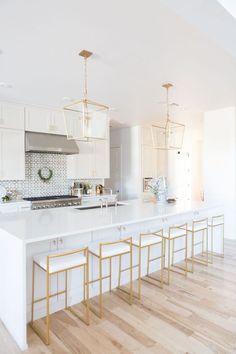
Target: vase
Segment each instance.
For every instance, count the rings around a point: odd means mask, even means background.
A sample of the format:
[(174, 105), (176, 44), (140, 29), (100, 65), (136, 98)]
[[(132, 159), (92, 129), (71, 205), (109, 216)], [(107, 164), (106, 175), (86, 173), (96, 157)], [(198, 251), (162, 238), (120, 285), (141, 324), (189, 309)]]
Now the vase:
[(156, 202), (159, 203), (165, 203), (166, 201), (166, 197), (165, 193), (157, 193), (156, 195), (155, 193)]

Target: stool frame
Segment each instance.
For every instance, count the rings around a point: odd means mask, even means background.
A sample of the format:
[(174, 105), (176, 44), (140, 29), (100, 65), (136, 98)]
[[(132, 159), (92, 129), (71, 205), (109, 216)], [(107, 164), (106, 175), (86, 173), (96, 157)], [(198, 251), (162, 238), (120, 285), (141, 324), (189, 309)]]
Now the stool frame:
[[(167, 267), (163, 268), (167, 270), (167, 282), (163, 282), (168, 285), (170, 284), (170, 272), (174, 272), (182, 275), (187, 276), (188, 268), (188, 238), (187, 227), (187, 223), (185, 223), (180, 225), (174, 226), (170, 226), (168, 230), (168, 236), (167, 238), (164, 234), (163, 236), (164, 242), (164, 249), (166, 253), (166, 242), (167, 244), (168, 254)], [(183, 251), (185, 251), (185, 266), (175, 265), (174, 262), (174, 254)], [(175, 240), (184, 237), (185, 237), (185, 247), (176, 250), (174, 249), (175, 245)], [(183, 234), (176, 236), (172, 236), (172, 230), (182, 230)], [(172, 257), (171, 254), (171, 242), (172, 244)], [(164, 257), (165, 259), (165, 255), (164, 253)], [(181, 272), (183, 271), (184, 273)]]
[[(50, 345), (50, 298), (63, 294), (65, 294), (65, 308), (71, 312), (86, 324), (89, 325), (90, 319), (89, 308), (90, 310), (89, 301), (89, 258), (88, 247), (84, 248), (78, 249), (71, 251), (65, 252), (58, 254), (54, 254), (46, 256), (47, 258), (46, 265), (46, 270), (33, 260), (32, 281), (32, 293), (31, 316), (31, 320), (30, 324), (32, 328), (38, 335), (46, 345)], [(86, 306), (86, 313), (85, 318), (82, 317), (70, 307), (68, 307), (68, 271), (79, 268), (84, 267), (84, 277), (83, 294), (84, 300), (83, 302)], [(59, 270), (60, 271), (50, 272), (50, 260), (61, 257), (63, 257), (82, 252), (86, 258), (86, 263), (76, 266)], [(35, 326), (34, 322), (34, 307), (35, 303), (37, 303), (46, 300), (46, 336), (43, 335), (39, 329)], [(46, 273), (46, 296), (35, 300), (35, 268), (36, 266), (42, 270)], [(50, 294), (50, 280), (52, 275), (58, 274), (64, 272), (65, 272), (65, 290), (56, 293)]]
[[(194, 270), (194, 262), (199, 263), (203, 265), (208, 266), (209, 262), (209, 248), (208, 229), (208, 218), (204, 218), (204, 219), (197, 220), (193, 220), (192, 223), (192, 227), (187, 229), (187, 231), (191, 233), (192, 237), (192, 243), (191, 258), (188, 259), (192, 262), (192, 267), (191, 271), (193, 274)], [(205, 256), (205, 259), (198, 257), (200, 256), (195, 256), (195, 246), (199, 245), (200, 243), (202, 246), (202, 256), (206, 255)], [(195, 234), (201, 232), (202, 232), (202, 241), (195, 243)], [(199, 224), (200, 223), (204, 223), (205, 221), (207, 226), (199, 229), (195, 230), (195, 225)], [(206, 233), (206, 251), (204, 251), (205, 235), (205, 231)]]
[[(163, 281), (164, 259), (164, 244), (163, 233), (163, 229), (160, 229), (160, 230), (152, 232), (140, 233), (139, 238), (139, 245), (132, 243), (134, 247), (138, 248), (139, 254), (138, 260), (139, 258), (139, 260), (137, 265), (133, 265), (133, 269), (138, 266), (138, 295), (137, 297), (140, 301), (141, 297), (141, 280), (143, 280), (152, 284), (154, 283), (149, 280), (149, 279), (160, 282), (160, 287), (163, 288)], [(161, 270), (160, 279), (157, 278), (150, 275), (150, 263), (160, 259), (161, 259)], [(147, 270), (147, 274), (142, 279), (142, 251), (144, 248), (148, 248)], [(143, 245), (142, 247), (142, 240), (146, 237), (151, 235), (156, 236), (159, 238), (161, 237), (161, 241), (158, 241), (149, 245)], [(157, 257), (151, 258), (150, 259), (151, 247), (156, 245), (161, 245), (161, 255)]]
[[(211, 256), (211, 263), (213, 263), (213, 256), (224, 258), (224, 214), (220, 215), (217, 215), (213, 216), (210, 218), (211, 222), (211, 224), (208, 223), (208, 228), (210, 228), (211, 242), (211, 251), (209, 252)], [(222, 227), (222, 253), (214, 252), (213, 249), (214, 229), (219, 227)], [(214, 225), (214, 220), (218, 220), (216, 219), (223, 219), (223, 222), (222, 222), (215, 224)]]
[[(133, 282), (132, 271), (132, 237), (128, 237), (128, 238), (110, 242), (99, 242), (99, 255), (90, 250), (88, 252), (99, 260), (99, 278), (90, 281), (89, 284), (96, 283), (94, 282), (99, 282), (100, 293), (99, 298), (99, 313), (92, 307), (90, 308), (92, 312), (94, 312), (99, 318), (103, 318), (103, 296), (102, 289), (103, 283), (102, 283), (104, 279), (109, 279), (109, 291), (112, 292), (112, 259), (119, 256), (119, 272), (118, 285), (117, 289), (124, 291), (120, 286), (121, 280), (121, 273), (130, 270), (130, 280), (129, 295), (129, 299), (128, 303), (132, 306), (133, 298), (133, 287), (132, 280)], [(129, 251), (112, 255), (113, 256), (102, 256), (103, 251), (103, 247), (110, 245), (120, 244), (118, 243), (129, 243), (130, 247)], [(122, 270), (121, 264), (122, 256), (130, 253), (130, 266)], [(103, 277), (102, 274), (103, 261), (105, 260), (109, 260), (109, 275)]]

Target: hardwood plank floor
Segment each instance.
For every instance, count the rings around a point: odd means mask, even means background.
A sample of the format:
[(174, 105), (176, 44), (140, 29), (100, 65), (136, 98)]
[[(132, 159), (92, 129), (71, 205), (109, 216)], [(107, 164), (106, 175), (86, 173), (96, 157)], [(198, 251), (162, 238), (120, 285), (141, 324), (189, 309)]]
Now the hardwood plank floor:
[[(36, 334), (29, 327), (28, 331), (29, 349), (24, 353), (29, 354), (80, 354), (154, 354), (176, 354), (187, 353), (191, 354), (236, 353), (236, 242), (227, 240), (225, 249), (226, 253), (225, 259), (214, 258), (214, 264), (208, 266), (196, 265), (194, 274), (189, 274), (186, 279), (180, 275), (173, 273), (170, 286), (165, 286), (163, 290), (144, 281), (141, 286), (143, 295), (141, 303), (135, 300), (133, 306), (129, 305), (114, 293), (104, 295), (104, 320), (99, 320), (95, 315), (91, 315), (91, 325), (88, 327), (67, 311), (61, 311), (52, 315), (51, 328), (51, 346), (45, 346)], [(0, 324), (0, 354), (20, 354), (19, 350), (8, 334), (4, 327)], [(91, 302), (96, 306), (97, 298)], [(44, 320), (40, 320), (39, 325), (43, 324)]]

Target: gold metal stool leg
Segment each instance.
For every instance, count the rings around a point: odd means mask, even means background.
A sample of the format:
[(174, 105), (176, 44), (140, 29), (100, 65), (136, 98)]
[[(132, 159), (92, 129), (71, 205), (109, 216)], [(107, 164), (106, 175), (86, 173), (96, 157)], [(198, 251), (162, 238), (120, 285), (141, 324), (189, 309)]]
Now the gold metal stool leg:
[(35, 281), (35, 262), (33, 261), (32, 277), (32, 297), (31, 312), (31, 325), (34, 321), (34, 305), (35, 301), (34, 297)]
[(65, 309), (69, 308), (68, 307), (68, 272), (66, 269), (65, 274)]
[(86, 277), (84, 284), (84, 289), (86, 289), (86, 309), (87, 325), (91, 324), (90, 323), (90, 312), (89, 295), (89, 254), (87, 249), (87, 261), (85, 273), (85, 279)]
[(164, 276), (165, 259), (165, 239), (164, 241), (162, 237), (161, 250), (161, 288), (163, 288)]
[(194, 252), (195, 234), (194, 229), (192, 232), (192, 251), (191, 249), (192, 253), (191, 251), (192, 255), (192, 274), (194, 271), (194, 259), (195, 253)]
[(47, 264), (46, 281), (46, 328), (47, 326), (46, 333), (46, 344), (48, 345), (50, 341), (50, 307), (49, 309), (50, 303), (49, 305), (50, 297), (50, 275), (48, 269), (49, 271), (49, 264)]
[(170, 282), (170, 247), (171, 241), (169, 237), (168, 239), (168, 278), (167, 283), (169, 286)]
[(138, 297), (140, 301), (141, 299), (141, 270), (142, 264), (141, 266), (142, 251), (141, 253), (142, 249), (140, 245), (139, 248), (139, 260), (138, 275)]
[(112, 258), (110, 258), (109, 261), (109, 276), (110, 274), (109, 281), (109, 290), (111, 293), (112, 285)]
[(185, 276), (187, 276), (188, 268), (188, 234), (186, 234), (185, 241)]
[(99, 280), (100, 285), (100, 289), (99, 304), (99, 313), (101, 319), (103, 316), (103, 305), (102, 300), (103, 302), (102, 295), (102, 260), (103, 259), (99, 258), (99, 274), (100, 278), (99, 276), (100, 282)]
[(132, 280), (133, 276), (131, 275), (133, 275), (133, 271), (132, 262), (133, 264), (132, 257), (132, 244), (130, 241), (130, 305), (132, 305), (133, 299), (133, 287)]
[(123, 256), (119, 255), (119, 270), (118, 283), (118, 287), (120, 287), (121, 283), (121, 263), (122, 259), (120, 258)]

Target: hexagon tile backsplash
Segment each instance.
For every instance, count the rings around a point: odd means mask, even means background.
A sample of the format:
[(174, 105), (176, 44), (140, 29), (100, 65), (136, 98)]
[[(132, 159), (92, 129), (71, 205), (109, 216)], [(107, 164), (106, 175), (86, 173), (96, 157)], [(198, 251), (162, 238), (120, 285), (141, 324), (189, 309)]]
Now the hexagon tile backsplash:
[[(64, 155), (53, 154), (31, 153), (26, 153), (25, 166), (25, 180), (22, 181), (18, 180), (0, 181), (0, 184), (4, 186), (8, 192), (16, 191), (18, 195), (19, 193), (24, 197), (35, 197), (42, 196), (59, 195), (70, 194), (70, 188), (72, 184), (73, 180), (67, 178), (67, 171), (66, 156)], [(38, 174), (38, 170), (46, 166), (53, 171), (53, 177), (47, 182), (43, 182), (40, 178)], [(101, 179), (97, 180), (90, 180), (88, 181), (94, 185), (96, 184), (103, 183)]]

